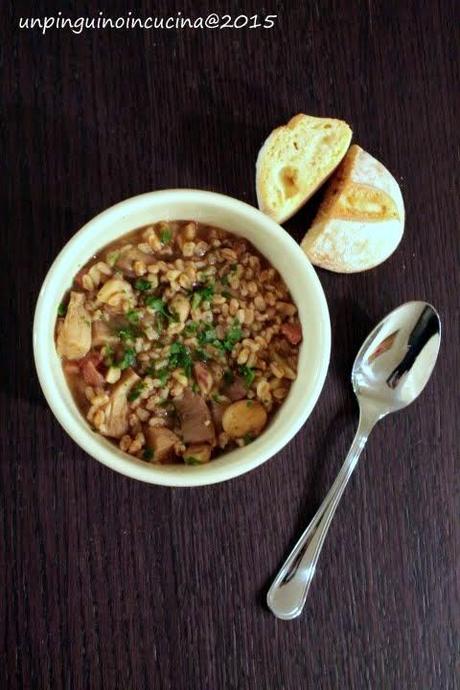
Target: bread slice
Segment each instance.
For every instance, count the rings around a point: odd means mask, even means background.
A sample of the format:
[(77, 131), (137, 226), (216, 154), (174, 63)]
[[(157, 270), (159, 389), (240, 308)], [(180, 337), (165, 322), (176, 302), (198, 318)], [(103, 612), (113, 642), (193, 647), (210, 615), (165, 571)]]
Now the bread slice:
[(256, 187), (259, 209), (281, 224), (295, 214), (335, 169), (343, 158), (350, 144), (352, 132), (348, 124), (340, 120), (314, 117), (302, 114), (298, 114), (285, 125), (273, 130), (263, 145), (258, 156), (256, 166)]
[(312, 263), (327, 270), (344, 273), (358, 272), (369, 269), (385, 261), (396, 249), (403, 235), (405, 215), (403, 199), (400, 188), (396, 180), (382, 164), (357, 145), (353, 145), (331, 180), (321, 205), (310, 229), (302, 241), (301, 245)]

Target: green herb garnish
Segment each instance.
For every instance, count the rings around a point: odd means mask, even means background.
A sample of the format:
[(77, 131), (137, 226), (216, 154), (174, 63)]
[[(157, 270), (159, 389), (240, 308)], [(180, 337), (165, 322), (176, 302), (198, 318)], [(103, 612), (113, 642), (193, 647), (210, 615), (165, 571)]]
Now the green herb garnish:
[(217, 340), (217, 336), (214, 327), (206, 322), (202, 322), (200, 331), (197, 336), (198, 343), (201, 345), (212, 343)]
[(156, 372), (156, 378), (161, 381), (160, 382), (161, 386), (165, 385), (170, 373), (167, 367), (164, 367)]
[(145, 299), (145, 305), (149, 308), (157, 312), (169, 320), (176, 321), (178, 320), (176, 315), (171, 313), (167, 305), (160, 297), (150, 296)]
[(143, 278), (139, 278), (135, 281), (134, 285), (135, 289), (136, 289), (142, 292), (142, 291), (146, 291), (151, 289), (152, 288), (152, 284), (147, 280)]
[(192, 296), (191, 303), (191, 308), (192, 310), (197, 308), (201, 302), (201, 297), (199, 293), (195, 292)]
[(184, 331), (187, 335), (193, 335), (198, 330), (199, 326), (198, 322), (193, 321), (189, 321), (186, 325)]
[(247, 388), (250, 388), (255, 378), (255, 370), (252, 368), (246, 365), (242, 365), (239, 369), (240, 373), (244, 378), (245, 382)]
[(252, 434), (248, 433), (243, 438), (245, 445), (247, 445), (254, 441), (255, 439), (255, 438)]
[(200, 460), (195, 457), (191, 456), (184, 456), (183, 461), (184, 459), (185, 464), (192, 465), (198, 465), (202, 464)]
[(59, 317), (62, 317), (66, 317), (65, 316), (67, 312), (67, 305), (63, 302), (58, 306), (57, 313)]
[(217, 338), (216, 331), (212, 325), (204, 321), (200, 322), (200, 329), (197, 335), (197, 338), (199, 345), (211, 345), (216, 348), (221, 350), (224, 349), (224, 343)]
[(200, 348), (196, 348), (193, 353), (193, 357), (198, 361), (206, 362), (209, 358), (205, 351)]
[(172, 234), (171, 230), (167, 227), (161, 231), (159, 236), (160, 240), (163, 245), (168, 243), (170, 242), (172, 238)]
[(185, 374), (188, 378), (191, 376), (192, 366), (192, 358), (189, 349), (179, 342), (175, 342), (171, 344), (168, 364), (171, 369), (182, 368)]
[(136, 338), (137, 334), (137, 332), (130, 326), (126, 326), (126, 327), (119, 329), (117, 332), (118, 337), (124, 342), (132, 341)]
[(164, 386), (169, 376), (169, 371), (168, 367), (163, 367), (158, 369), (153, 365), (147, 370), (147, 374), (155, 379), (159, 380), (161, 386)]
[(135, 325), (139, 324), (140, 317), (140, 313), (135, 310), (131, 310), (126, 313), (126, 317), (131, 324)]
[(166, 324), (166, 320), (164, 316), (160, 313), (157, 313), (156, 318), (156, 329), (159, 335), (160, 334), (164, 331), (164, 329)]
[(106, 262), (110, 267), (114, 267), (120, 255), (120, 251), (115, 251), (108, 253), (106, 257)]
[(150, 460), (153, 458), (154, 454), (154, 452), (152, 448), (146, 447), (143, 452), (143, 459), (146, 460)]
[(123, 370), (135, 365), (136, 359), (136, 354), (135, 350), (131, 348), (124, 349), (123, 357), (117, 362), (113, 365)]
[(141, 381), (135, 385), (127, 396), (127, 401), (132, 402), (138, 398), (144, 389), (145, 388), (145, 384)]
[(225, 350), (231, 351), (236, 344), (238, 342), (242, 339), (243, 335), (242, 331), (241, 326), (238, 320), (235, 320), (233, 325), (228, 330), (222, 343)]
[(211, 283), (209, 285), (198, 288), (195, 289), (192, 296), (191, 304), (191, 308), (195, 309), (203, 302), (208, 302), (211, 300), (214, 293), (214, 287)]

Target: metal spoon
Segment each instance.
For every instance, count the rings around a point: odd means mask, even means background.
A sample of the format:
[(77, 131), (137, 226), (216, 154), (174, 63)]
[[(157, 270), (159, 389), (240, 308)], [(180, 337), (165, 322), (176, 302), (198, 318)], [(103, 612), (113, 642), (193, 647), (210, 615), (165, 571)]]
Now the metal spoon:
[(431, 305), (421, 301), (413, 301), (402, 305), (382, 320), (366, 339), (355, 360), (352, 371), (352, 384), (359, 403), (360, 415), (358, 429), (345, 461), (325, 499), (278, 574), (267, 594), (267, 604), (277, 618), (288, 620), (299, 616), (304, 606), (314, 574), (323, 543), (341, 497), (374, 425), (386, 415), (404, 408), (416, 399), (428, 382), (436, 362), (440, 344), (441, 328), (439, 315)]

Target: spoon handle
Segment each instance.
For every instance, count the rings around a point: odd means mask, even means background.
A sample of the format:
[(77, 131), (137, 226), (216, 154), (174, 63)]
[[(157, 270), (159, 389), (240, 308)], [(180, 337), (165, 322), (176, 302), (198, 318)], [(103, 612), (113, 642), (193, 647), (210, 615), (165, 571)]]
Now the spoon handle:
[(361, 413), (358, 429), (347, 456), (335, 480), (317, 512), (291, 552), (272, 584), (267, 595), (267, 604), (276, 617), (287, 620), (297, 617), (302, 612), (315, 571), (317, 562), (329, 527), (341, 497), (363, 449), (367, 441), (368, 436), (376, 420), (367, 419)]

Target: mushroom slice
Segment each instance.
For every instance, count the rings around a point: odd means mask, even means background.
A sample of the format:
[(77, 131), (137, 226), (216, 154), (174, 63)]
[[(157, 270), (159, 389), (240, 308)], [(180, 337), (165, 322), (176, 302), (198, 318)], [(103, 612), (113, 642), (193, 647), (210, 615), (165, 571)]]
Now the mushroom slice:
[(261, 403), (253, 400), (241, 400), (231, 404), (225, 411), (222, 418), (222, 425), (225, 432), (232, 438), (243, 438), (247, 435), (258, 435), (266, 425), (267, 421), (267, 412)]
[(121, 305), (126, 301), (131, 302), (133, 299), (133, 290), (131, 284), (120, 278), (111, 278), (102, 286), (97, 295), (97, 301), (113, 307), (117, 307)]
[(103, 346), (115, 346), (119, 341), (119, 337), (114, 333), (114, 329), (106, 322), (102, 320), (95, 320), (92, 325), (92, 347), (96, 348)]
[(127, 397), (130, 391), (135, 384), (140, 381), (140, 377), (131, 369), (127, 369), (117, 384), (113, 386), (108, 402), (101, 408), (105, 415), (104, 421), (97, 430), (102, 434), (114, 438), (120, 438), (127, 433), (129, 426), (128, 419), (129, 409)]
[(172, 462), (175, 458), (175, 447), (180, 441), (179, 437), (172, 431), (165, 427), (157, 426), (159, 427), (148, 427), (145, 432), (147, 446), (153, 450), (153, 460), (160, 463), (165, 463)]
[(188, 387), (182, 397), (173, 398), (173, 403), (178, 414), (181, 426), (181, 433), (185, 444), (199, 444), (204, 443), (215, 444), (215, 432), (209, 408), (201, 395), (193, 393)]
[(244, 379), (240, 376), (236, 376), (234, 380), (225, 388), (225, 393), (228, 397), (233, 402), (244, 399), (247, 394), (247, 388)]
[(70, 360), (78, 360), (85, 356), (89, 351), (91, 347), (91, 321), (90, 316), (85, 307), (85, 294), (71, 291), (70, 298), (65, 319), (59, 329), (57, 339), (57, 350), (60, 356)]
[(137, 247), (130, 247), (123, 251), (122, 251), (116, 261), (116, 267), (129, 274), (133, 273), (133, 277), (136, 275), (133, 271), (133, 262), (140, 261), (147, 265), (154, 263), (156, 259), (153, 255), (142, 251)]

